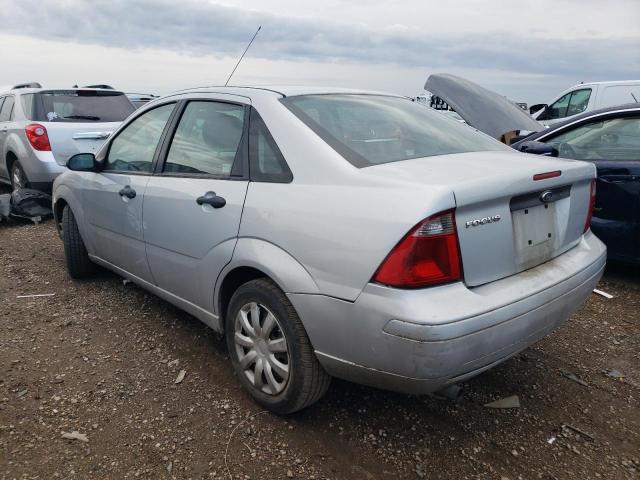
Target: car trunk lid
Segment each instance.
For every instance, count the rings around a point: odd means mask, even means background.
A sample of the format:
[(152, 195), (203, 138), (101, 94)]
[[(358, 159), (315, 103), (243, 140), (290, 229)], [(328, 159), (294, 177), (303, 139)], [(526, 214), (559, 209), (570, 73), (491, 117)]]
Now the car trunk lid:
[(57, 122), (38, 122), (46, 128), (54, 158), (58, 164), (65, 165), (68, 159), (76, 153), (95, 153), (102, 145), (111, 134), (120, 124), (120, 122), (85, 123)]
[[(433, 186), (445, 186), (451, 189), (455, 197), (456, 223), (465, 283), (469, 286), (476, 286), (518, 273), (545, 262), (563, 253), (577, 244), (582, 236), (590, 198), (590, 181), (595, 175), (594, 166), (583, 162), (567, 161), (496, 151), (446, 155), (385, 164), (365, 169), (368, 173)], [(547, 178), (534, 180), (534, 175), (557, 172)]]
[(526, 132), (536, 132), (545, 128), (520, 107), (499, 94), (484, 88), (466, 79), (449, 74), (432, 74), (425, 83), (425, 89), (443, 100), (450, 106), (470, 125), (487, 134), (499, 140), (506, 140), (505, 135), (513, 131)]

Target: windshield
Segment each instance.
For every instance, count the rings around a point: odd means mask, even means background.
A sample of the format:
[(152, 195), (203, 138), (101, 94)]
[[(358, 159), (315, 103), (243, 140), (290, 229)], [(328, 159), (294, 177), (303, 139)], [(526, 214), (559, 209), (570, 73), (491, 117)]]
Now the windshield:
[(511, 150), (507, 146), (467, 126), (445, 116), (429, 108), (404, 98), (378, 95), (352, 94), (332, 94), (328, 95), (308, 95), (288, 97), (281, 100), (284, 105), (327, 143), (353, 165), (360, 168), (380, 164), (416, 158), (466, 152)]
[(123, 93), (112, 91), (80, 90), (74, 90), (62, 91), (48, 91), (37, 94), (40, 98), (35, 120), (49, 122), (121, 122), (133, 112), (135, 108)]

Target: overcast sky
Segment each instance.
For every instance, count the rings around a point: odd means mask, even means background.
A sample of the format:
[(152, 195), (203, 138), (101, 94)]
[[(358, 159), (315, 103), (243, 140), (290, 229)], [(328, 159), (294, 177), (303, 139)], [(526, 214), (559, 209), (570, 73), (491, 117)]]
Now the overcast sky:
[(519, 101), (545, 102), (565, 88), (582, 81), (640, 78), (640, 0), (547, 0), (525, 1), (455, 0), (437, 1), (415, 0), (326, 0), (312, 3), (299, 0), (143, 0), (139, 1), (25, 0), (0, 0), (0, 85), (35, 80), (50, 88), (103, 82), (127, 91), (164, 94), (180, 88), (223, 84), (258, 25), (264, 26), (230, 84), (262, 85), (301, 84), (345, 86), (389, 91), (413, 96), (420, 93), (429, 73), (446, 72), (460, 75)]

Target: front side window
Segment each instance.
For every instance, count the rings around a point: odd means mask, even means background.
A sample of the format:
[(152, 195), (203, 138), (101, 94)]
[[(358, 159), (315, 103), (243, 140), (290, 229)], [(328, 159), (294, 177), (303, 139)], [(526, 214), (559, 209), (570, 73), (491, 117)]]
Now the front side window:
[(5, 100), (0, 109), (0, 122), (6, 122), (11, 120), (13, 109), (14, 104), (14, 100), (13, 96), (6, 96)]
[(538, 118), (538, 120), (548, 120), (561, 118), (565, 117), (571, 96), (571, 92), (566, 94), (559, 99), (548, 107)]
[(571, 96), (567, 110), (566, 116), (570, 116), (579, 114), (585, 111), (588, 105), (591, 93), (591, 89), (581, 89), (573, 92)]
[(151, 172), (154, 155), (163, 131), (175, 105), (172, 103), (155, 108), (142, 114), (126, 126), (111, 143), (105, 165), (105, 170), (121, 172)]
[(245, 106), (219, 102), (199, 101), (191, 101), (187, 105), (181, 118), (171, 144), (164, 167), (164, 172), (169, 173), (224, 176), (230, 176), (237, 155), (244, 128)]
[(293, 96), (282, 99), (282, 103), (303, 122), (348, 161), (358, 168), (415, 158), (480, 151), (510, 151), (508, 147), (494, 139), (431, 109), (404, 98), (378, 95), (354, 94), (331, 94)]
[(578, 114), (584, 112), (587, 108), (592, 89), (582, 89), (567, 93), (547, 108), (538, 118), (538, 120), (547, 120), (558, 119)]
[(631, 116), (627, 117), (613, 118), (587, 123), (553, 137), (547, 143), (557, 148), (560, 157), (580, 160), (631, 161), (640, 160), (640, 116)]

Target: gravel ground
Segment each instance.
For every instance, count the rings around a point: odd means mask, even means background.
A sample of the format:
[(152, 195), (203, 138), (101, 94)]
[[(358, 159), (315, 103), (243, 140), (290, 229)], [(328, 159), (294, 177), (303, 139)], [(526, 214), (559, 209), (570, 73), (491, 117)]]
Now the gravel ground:
[[(599, 288), (615, 295), (611, 301), (595, 294), (560, 330), (523, 353), (464, 385), (464, 397), (458, 404), (429, 397), (411, 397), (335, 381), (321, 403), (286, 419), (261, 411), (237, 385), (221, 338), (189, 315), (111, 273), (103, 272), (90, 281), (72, 281), (65, 272), (62, 246), (50, 221), (42, 225), (16, 224), (0, 226), (0, 478), (40, 478), (117, 479), (121, 478), (346, 479), (549, 479), (638, 478), (640, 469), (640, 274), (628, 268), (609, 269)], [(517, 394), (520, 408), (490, 409), (483, 404)], [(28, 294), (55, 294), (47, 297), (17, 298)], [(186, 371), (183, 381), (175, 383), (181, 371)]]

